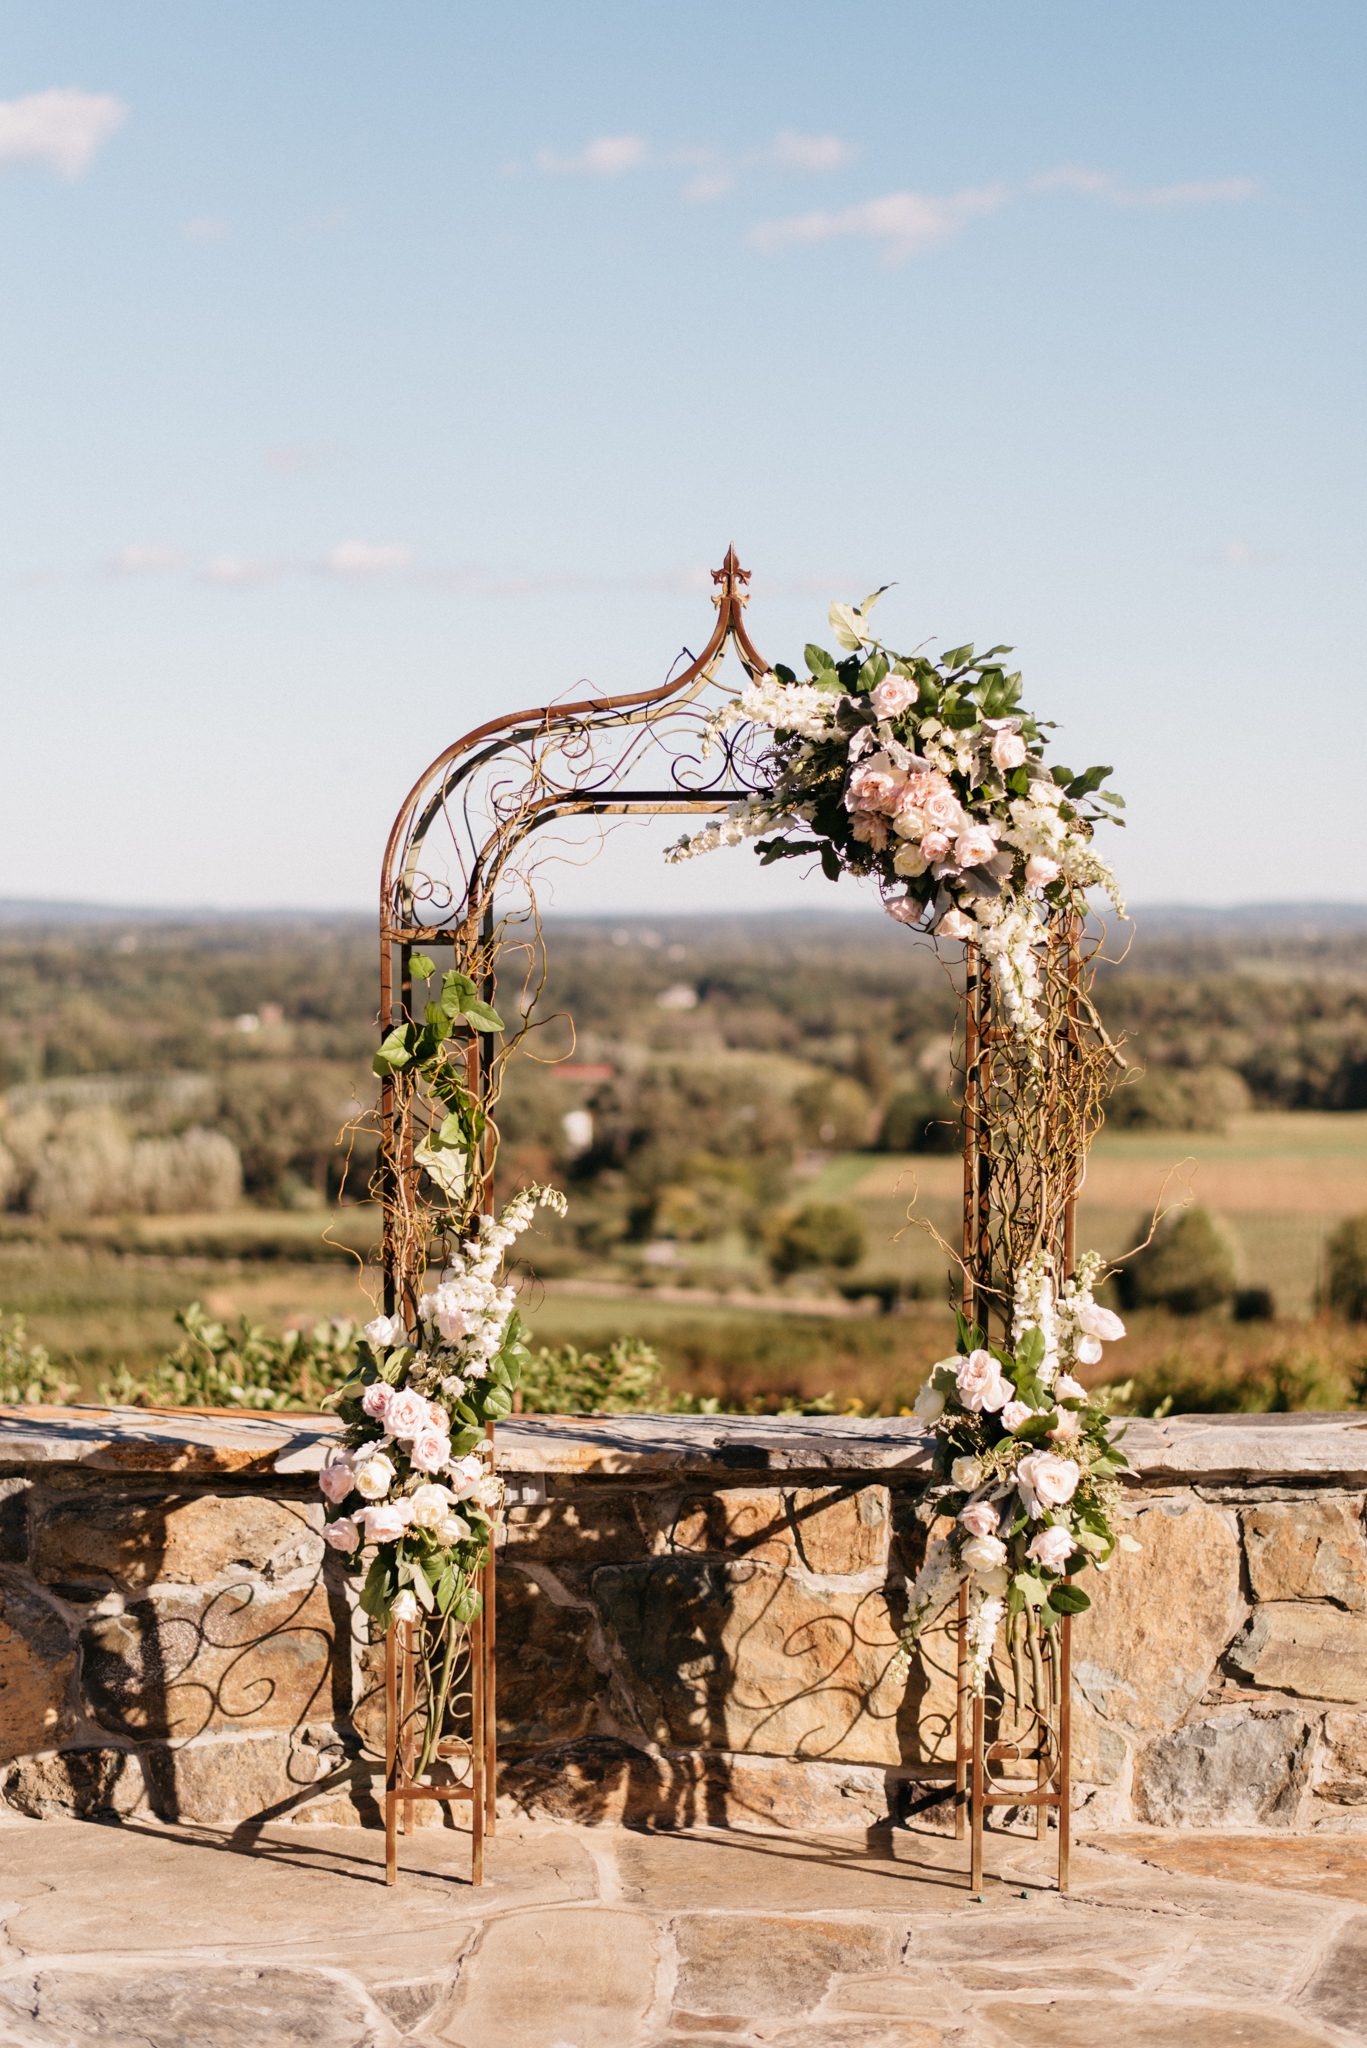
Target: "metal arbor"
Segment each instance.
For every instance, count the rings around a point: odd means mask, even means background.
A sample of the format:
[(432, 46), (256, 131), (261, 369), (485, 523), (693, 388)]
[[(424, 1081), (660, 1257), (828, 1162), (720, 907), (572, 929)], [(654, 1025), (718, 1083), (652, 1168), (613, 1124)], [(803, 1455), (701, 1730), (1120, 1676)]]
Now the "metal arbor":
[[(534, 891), (535, 857), (561, 824), (581, 829), (584, 821), (716, 813), (768, 785), (769, 734), (746, 723), (713, 736), (709, 718), (732, 694), (717, 682), (721, 663), (732, 649), (748, 679), (769, 672), (744, 622), (749, 578), (731, 547), (713, 577), (716, 620), (701, 654), (684, 654), (663, 683), (638, 692), (544, 705), (487, 722), (444, 750), (415, 783), (398, 812), (385, 849), (380, 892), (380, 1033), (414, 1017), (413, 953), (417, 948), (469, 976), (492, 1005), (502, 978), (521, 981), (515, 1007), (528, 1015), (544, 972), (544, 946)], [(1018, 1084), (993, 1007), (987, 965), (969, 948), (965, 996), (963, 1301), (985, 1328), (1024, 1217), (1034, 1244), (1053, 1251), (1069, 1270), (1080, 1148), (1063, 1174), (1026, 1172), (1001, 1154), (983, 1106)], [(473, 1882), (482, 1882), (484, 1839), (495, 1827), (496, 1713), (494, 1559), (492, 1549), (482, 1574), (480, 1611), (461, 1635), (445, 1727), (433, 1752), (447, 1773), (440, 1785), (414, 1776), (424, 1705), (414, 1626), (391, 1623), (386, 1640), (386, 1876), (396, 1879), (398, 1836), (419, 1800), (460, 1801), (471, 1806)], [(1026, 1741), (987, 1742), (983, 1702), (964, 1685), (965, 1602), (961, 1601), (955, 1780), (957, 1832), (972, 1828), (972, 1886), (981, 1883), (983, 1824), (988, 1803), (1035, 1804), (1041, 1836), (1052, 1805), (1060, 1818), (1060, 1885), (1066, 1883), (1068, 1827), (1068, 1620), (1063, 1620), (1047, 1658), (1049, 1698)], [(381, 1088), (379, 1175), (385, 1310), (413, 1324), (424, 1268), (442, 1257), (444, 1230), (440, 1211), (423, 1206), (420, 1149), (432, 1126), (429, 1104), (389, 1072)], [(470, 1092), (491, 1109), (516, 1030), (490, 1048), (472, 1032), (463, 1048)], [(481, 1208), (490, 1206), (498, 1134), (489, 1120), (477, 1162)], [(1078, 976), (1076, 933), (1067, 931), (1052, 944), (1049, 971)], [(1007, 1790), (994, 1764), (1028, 1761), (1036, 1774), (1033, 1794)]]
[[(684, 656), (662, 684), (638, 692), (545, 705), (488, 722), (445, 749), (414, 784), (397, 815), (385, 849), (380, 892), (380, 1035), (414, 1015), (412, 955), (419, 948), (470, 976), (492, 1005), (502, 969), (520, 961), (524, 1016), (540, 972), (543, 950), (529, 859), (561, 822), (717, 812), (764, 785), (765, 736), (745, 727), (708, 744), (707, 718), (725, 700), (716, 673), (731, 648), (749, 678), (769, 669), (750, 639), (744, 619), (748, 578), (731, 547), (713, 577), (717, 617), (702, 653)], [(446, 1728), (434, 1751), (446, 1771), (443, 1783), (419, 1782), (413, 1773), (424, 1706), (414, 1624), (391, 1624), (385, 1641), (387, 1880), (396, 1879), (398, 1834), (420, 1799), (469, 1803), (472, 1812), (472, 1881), (482, 1882), (484, 1838), (494, 1830), (496, 1733), (494, 1562), (492, 1550), (482, 1573), (481, 1607), (457, 1646)], [(385, 1310), (413, 1324), (424, 1267), (442, 1253), (442, 1219), (422, 1206), (420, 1148), (431, 1127), (428, 1105), (390, 1073), (381, 1087), (379, 1175)], [(509, 1043), (488, 1052), (474, 1033), (463, 1048), (470, 1090), (482, 1107), (491, 1108)], [(491, 1204), (497, 1128), (487, 1123), (477, 1165), (483, 1209)], [(493, 1470), (493, 1426), (486, 1451)]]

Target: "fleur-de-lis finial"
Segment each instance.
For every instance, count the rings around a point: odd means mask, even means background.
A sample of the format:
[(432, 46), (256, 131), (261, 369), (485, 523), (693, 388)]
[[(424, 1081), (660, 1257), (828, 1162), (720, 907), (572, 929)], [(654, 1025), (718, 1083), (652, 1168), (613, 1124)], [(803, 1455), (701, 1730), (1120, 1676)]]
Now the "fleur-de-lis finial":
[(748, 595), (740, 588), (750, 582), (750, 573), (741, 567), (733, 543), (728, 548), (721, 568), (712, 572), (712, 581), (720, 587), (719, 603), (745, 604)]

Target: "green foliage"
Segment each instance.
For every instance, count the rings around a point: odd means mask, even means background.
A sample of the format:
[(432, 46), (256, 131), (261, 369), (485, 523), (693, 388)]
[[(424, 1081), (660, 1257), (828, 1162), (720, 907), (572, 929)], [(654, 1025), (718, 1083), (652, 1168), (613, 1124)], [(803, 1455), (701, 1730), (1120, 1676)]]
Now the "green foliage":
[(1143, 1071), (1117, 1088), (1107, 1104), (1107, 1124), (1114, 1129), (1223, 1132), (1230, 1116), (1245, 1113), (1252, 1107), (1252, 1095), (1243, 1077), (1229, 1066), (1209, 1065), (1189, 1069), (1171, 1068)]
[(1236, 1287), (1236, 1256), (1226, 1229), (1204, 1207), (1194, 1206), (1170, 1213), (1160, 1221), (1149, 1244), (1120, 1269), (1117, 1282), (1125, 1307), (1159, 1306), (1181, 1315), (1197, 1314), (1229, 1302)]
[(232, 1408), (269, 1410), (315, 1409), (355, 1371), (361, 1334), (355, 1324), (340, 1319), (273, 1336), (243, 1316), (234, 1330), (195, 1303), (175, 1315), (186, 1336), (173, 1352), (140, 1377), (121, 1366), (101, 1390), (101, 1397), (117, 1405)]
[(77, 1389), (76, 1379), (51, 1356), (47, 1349), (29, 1338), (23, 1317), (0, 1317), (0, 1405), (62, 1404), (70, 1400)]
[(1324, 1291), (1327, 1306), (1354, 1322), (1367, 1321), (1367, 1214), (1359, 1214), (1345, 1219), (1330, 1237), (1326, 1247), (1326, 1269)]
[(828, 1269), (845, 1270), (857, 1265), (865, 1249), (865, 1225), (861, 1213), (849, 1204), (812, 1202), (777, 1217), (768, 1234), (768, 1254), (775, 1272), (781, 1276), (801, 1271)]
[(956, 1105), (948, 1098), (927, 1087), (912, 1086), (899, 1089), (889, 1098), (877, 1135), (877, 1149), (888, 1152), (945, 1154), (957, 1151), (961, 1142), (961, 1128)]
[(1115, 1413), (1162, 1418), (1170, 1414), (1232, 1413), (1280, 1413), (1341, 1410), (1367, 1401), (1367, 1356), (1348, 1373), (1336, 1359), (1317, 1348), (1313, 1340), (1287, 1346), (1272, 1356), (1231, 1367), (1227, 1361), (1210, 1364), (1195, 1363), (1179, 1348), (1113, 1390)]
[(524, 1411), (554, 1414), (658, 1412), (666, 1401), (659, 1358), (652, 1346), (638, 1339), (623, 1338), (596, 1352), (566, 1345), (554, 1350), (543, 1347), (529, 1355), (523, 1365), (520, 1388)]

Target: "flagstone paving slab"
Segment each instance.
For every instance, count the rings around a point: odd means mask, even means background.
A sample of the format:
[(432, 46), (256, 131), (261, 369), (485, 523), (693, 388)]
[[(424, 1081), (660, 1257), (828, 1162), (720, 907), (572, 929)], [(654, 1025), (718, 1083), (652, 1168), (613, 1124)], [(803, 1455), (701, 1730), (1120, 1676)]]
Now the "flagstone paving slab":
[(0, 2048), (387, 2048), (638, 2048), (1098, 2048), (1363, 2048), (1367, 2027), (1367, 1835), (1183, 1835), (1134, 1830), (1086, 1837), (1075, 1849), (1073, 1893), (1052, 1891), (1052, 1846), (1022, 1835), (989, 1835), (985, 1886), (976, 1900), (965, 1885), (966, 1845), (932, 1832), (794, 1836), (700, 1830), (666, 1835), (530, 1822), (503, 1823), (488, 1849), (486, 1885), (470, 1886), (468, 1837), (433, 1827), (402, 1839), (400, 1885), (383, 1885), (383, 1835), (350, 1827), (275, 1826), (255, 1832), (162, 1826), (141, 1820), (115, 1824), (20, 1820), (0, 1824)]

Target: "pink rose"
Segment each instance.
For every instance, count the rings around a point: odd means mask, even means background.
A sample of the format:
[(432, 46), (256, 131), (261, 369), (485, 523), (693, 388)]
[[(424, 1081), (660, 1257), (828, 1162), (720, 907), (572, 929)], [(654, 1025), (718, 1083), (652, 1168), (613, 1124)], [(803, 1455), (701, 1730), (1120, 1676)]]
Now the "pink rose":
[(411, 1462), (416, 1469), (427, 1472), (441, 1471), (449, 1461), (451, 1452), (450, 1434), (424, 1423), (412, 1440), (409, 1453)]
[(933, 789), (923, 805), (929, 825), (956, 834), (963, 830), (968, 821), (961, 805), (947, 784), (942, 788)]
[(925, 832), (921, 840), (921, 851), (929, 861), (936, 862), (944, 860), (948, 855), (953, 843), (948, 832), (938, 829), (932, 829)]
[(870, 846), (873, 851), (880, 852), (886, 848), (889, 838), (889, 828), (885, 817), (874, 811), (861, 810), (853, 814), (851, 828), (852, 837), (859, 843)]
[(847, 808), (890, 813), (896, 810), (907, 781), (906, 774), (895, 767), (887, 755), (879, 751), (858, 765), (851, 771), (845, 798)]
[(995, 766), (1004, 773), (1011, 771), (1023, 764), (1027, 751), (1025, 742), (1019, 733), (1007, 730), (1000, 730), (994, 736), (991, 748), (991, 757)]
[(1027, 859), (1025, 873), (1027, 888), (1044, 888), (1057, 879), (1061, 871), (1059, 862), (1049, 857), (1041, 855), (1032, 855)]
[(456, 1499), (467, 1499), (475, 1490), (484, 1476), (485, 1468), (483, 1460), (476, 1454), (472, 1453), (459, 1458), (452, 1467), (448, 1480)]
[(1036, 1451), (1023, 1458), (1016, 1468), (1017, 1487), (1031, 1519), (1040, 1519), (1048, 1509), (1064, 1505), (1072, 1497), (1080, 1477), (1079, 1467), (1073, 1460), (1048, 1451)]
[(1026, 1556), (1050, 1571), (1062, 1571), (1076, 1546), (1070, 1532), (1058, 1526), (1050, 1526), (1039, 1531), (1028, 1544)]
[(924, 915), (925, 905), (906, 894), (886, 899), (884, 905), (885, 912), (896, 921), (911, 926), (919, 925)]
[(361, 1533), (357, 1521), (349, 1516), (342, 1516), (329, 1521), (324, 1530), (324, 1540), (331, 1547), (345, 1554), (352, 1554), (361, 1544)]
[(973, 825), (958, 836), (954, 849), (955, 860), (963, 869), (982, 865), (994, 857), (996, 850), (996, 837), (987, 826)]
[(1063, 1400), (1086, 1400), (1086, 1390), (1077, 1379), (1065, 1373), (1060, 1373), (1054, 1381), (1052, 1391), (1056, 1398)]
[(400, 1439), (412, 1438), (427, 1421), (427, 1400), (414, 1389), (406, 1387), (393, 1390), (385, 1412), (385, 1425), (389, 1434)]
[(889, 674), (875, 688), (871, 694), (871, 701), (873, 708), (880, 719), (888, 719), (897, 717), (916, 701), (918, 692), (914, 682), (898, 674)]
[(397, 1501), (370, 1506), (359, 1512), (354, 1520), (365, 1525), (367, 1543), (379, 1543), (397, 1540), (404, 1534), (409, 1524), (410, 1517), (407, 1502)]
[(1012, 1399), (1015, 1390), (1013, 1384), (1004, 1378), (998, 1360), (987, 1349), (978, 1349), (959, 1361), (956, 1370), (958, 1398), (962, 1407), (971, 1412), (993, 1412), (1001, 1409)]
[(1036, 1411), (1023, 1401), (1016, 1399), (1007, 1402), (1001, 1411), (1000, 1418), (1004, 1428), (1013, 1433), (1032, 1418)]
[(970, 1503), (960, 1512), (959, 1521), (972, 1535), (985, 1536), (996, 1536), (1000, 1519), (997, 1509), (984, 1500)]
[(1080, 1421), (1076, 1412), (1069, 1409), (1058, 1410), (1057, 1419), (1049, 1434), (1053, 1441), (1067, 1441), (1076, 1437), (1080, 1430)]
[(351, 1458), (345, 1453), (325, 1464), (319, 1475), (319, 1487), (328, 1501), (339, 1505), (353, 1490), (354, 1482)]
[(1108, 1342), (1115, 1341), (1125, 1336), (1126, 1328), (1121, 1318), (1113, 1312), (1094, 1302), (1087, 1302), (1076, 1312), (1075, 1320), (1078, 1328), (1091, 1337)]
[(361, 1398), (362, 1411), (369, 1417), (383, 1423), (395, 1390), (385, 1381), (375, 1381), (366, 1387)]
[(952, 909), (941, 917), (936, 928), (937, 935), (960, 941), (969, 941), (975, 936), (975, 926), (959, 909)]

